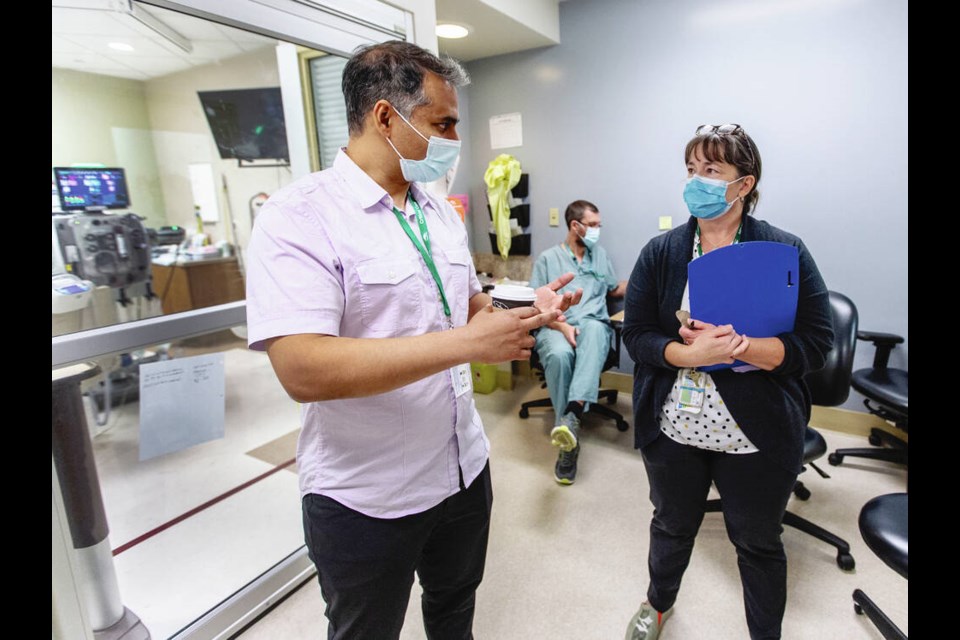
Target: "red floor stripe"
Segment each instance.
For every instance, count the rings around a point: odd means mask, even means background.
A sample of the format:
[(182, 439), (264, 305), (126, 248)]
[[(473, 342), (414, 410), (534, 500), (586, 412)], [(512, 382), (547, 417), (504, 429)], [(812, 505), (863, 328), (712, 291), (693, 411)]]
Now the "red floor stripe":
[(198, 506), (122, 545), (111, 551), (114, 557), (161, 532), (225, 499), (250, 486), (295, 463), (295, 458), (289, 460), (262, 474)]

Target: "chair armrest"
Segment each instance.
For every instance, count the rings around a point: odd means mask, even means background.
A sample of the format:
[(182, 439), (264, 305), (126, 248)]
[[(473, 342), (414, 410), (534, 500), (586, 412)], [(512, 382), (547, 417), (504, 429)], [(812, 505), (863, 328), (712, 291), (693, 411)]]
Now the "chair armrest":
[(621, 339), (623, 323), (617, 320), (611, 320), (610, 324), (614, 331), (612, 342), (608, 356), (603, 369), (605, 371), (611, 368), (619, 367), (621, 352)]
[(879, 370), (886, 370), (890, 354), (892, 350), (896, 345), (904, 342), (904, 338), (895, 334), (858, 330), (857, 337), (860, 340), (869, 341), (873, 343), (876, 349), (873, 368)]

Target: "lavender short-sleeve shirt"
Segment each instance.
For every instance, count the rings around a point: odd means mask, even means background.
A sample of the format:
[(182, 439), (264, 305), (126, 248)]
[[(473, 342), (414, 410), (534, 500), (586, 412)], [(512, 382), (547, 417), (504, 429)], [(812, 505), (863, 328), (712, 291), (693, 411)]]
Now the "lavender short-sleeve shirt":
[[(421, 256), (395, 218), (391, 197), (340, 149), (331, 168), (305, 176), (277, 191), (260, 209), (246, 255), (248, 343), (251, 349), (263, 350), (266, 339), (293, 334), (320, 334), (356, 338), (393, 338), (444, 330), (448, 327), (436, 283)], [(490, 447), (470, 389), (458, 397), (449, 369), (389, 392), (367, 397), (306, 403), (301, 407), (301, 429), (297, 450), (300, 492), (324, 495), (372, 517), (393, 518), (421, 512), (459, 491), (460, 470), (468, 487), (486, 465)], [(444, 286), (454, 326), (466, 325), (470, 298), (481, 291), (467, 242), (466, 228), (451, 206), (413, 182), (410, 192), (423, 209), (432, 245), (432, 255)], [(411, 228), (418, 229), (411, 205), (404, 211)]]

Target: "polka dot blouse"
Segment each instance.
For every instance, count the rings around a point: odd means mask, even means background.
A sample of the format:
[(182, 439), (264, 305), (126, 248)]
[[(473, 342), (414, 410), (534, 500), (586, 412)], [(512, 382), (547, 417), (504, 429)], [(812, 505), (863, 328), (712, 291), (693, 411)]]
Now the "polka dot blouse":
[(705, 383), (705, 388), (703, 404), (699, 413), (693, 413), (676, 408), (680, 398), (680, 381), (686, 370), (681, 370), (661, 411), (660, 428), (663, 433), (679, 443), (710, 450), (738, 454), (751, 453), (759, 451), (739, 428), (717, 390), (709, 373), (702, 373)]

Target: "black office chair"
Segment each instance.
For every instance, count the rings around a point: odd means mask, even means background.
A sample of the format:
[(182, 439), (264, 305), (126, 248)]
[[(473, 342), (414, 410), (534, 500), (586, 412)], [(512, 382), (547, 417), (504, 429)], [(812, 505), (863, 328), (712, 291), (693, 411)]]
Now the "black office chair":
[[(896, 345), (905, 342), (901, 336), (887, 333), (860, 331), (857, 335), (858, 339), (873, 342), (875, 349), (875, 355), (872, 368), (854, 371), (851, 383), (854, 389), (865, 396), (864, 404), (869, 412), (893, 424), (906, 433), (908, 425), (908, 371), (887, 367), (890, 354)], [(831, 465), (840, 465), (845, 456), (883, 460), (907, 465), (907, 442), (886, 430), (872, 427), (868, 440), (874, 448), (854, 448), (838, 449), (827, 457)]]
[[(600, 400), (606, 399), (609, 404), (615, 404), (618, 396), (618, 389), (599, 389), (598, 394), (598, 402), (590, 404), (589, 408), (585, 413), (594, 413), (615, 421), (617, 429), (622, 433), (629, 428), (629, 424), (618, 411), (599, 404)], [(601, 372), (605, 372), (619, 366), (621, 351), (621, 340), (622, 322), (611, 322), (614, 332), (609, 350)], [(525, 419), (529, 418), (529, 409), (535, 407), (552, 407), (551, 398), (547, 397), (533, 400), (522, 403), (519, 413), (520, 418)], [(531, 366), (536, 372), (541, 381), (540, 388), (547, 388), (544, 370), (536, 351), (534, 349), (530, 361)], [(616, 304), (611, 302), (607, 304), (609, 309), (616, 309)]]
[[(908, 578), (908, 493), (893, 493), (876, 497), (867, 502), (861, 510), (859, 517), (859, 527), (863, 538), (867, 545), (885, 564), (893, 569), (904, 578)], [(853, 593), (854, 607), (857, 614), (866, 614), (886, 640), (908, 640), (906, 636), (862, 590), (856, 588)]]
[[(856, 341), (858, 318), (856, 307), (849, 298), (842, 294), (831, 291), (829, 297), (835, 337), (833, 349), (827, 354), (825, 366), (821, 369), (807, 374), (805, 381), (810, 391), (813, 404), (820, 406), (837, 406), (846, 401), (849, 393)], [(837, 551), (836, 563), (841, 569), (849, 571), (855, 568), (855, 561), (850, 552), (850, 545), (843, 539), (815, 524), (787, 510), (783, 518), (783, 524), (791, 526), (835, 547)], [(808, 425), (804, 434), (803, 472), (808, 464), (824, 478), (831, 477), (812, 462), (827, 453), (826, 442), (821, 434)], [(801, 500), (807, 500), (812, 493), (798, 479), (793, 490), (794, 495)], [(707, 512), (721, 512), (721, 499), (707, 500)]]

